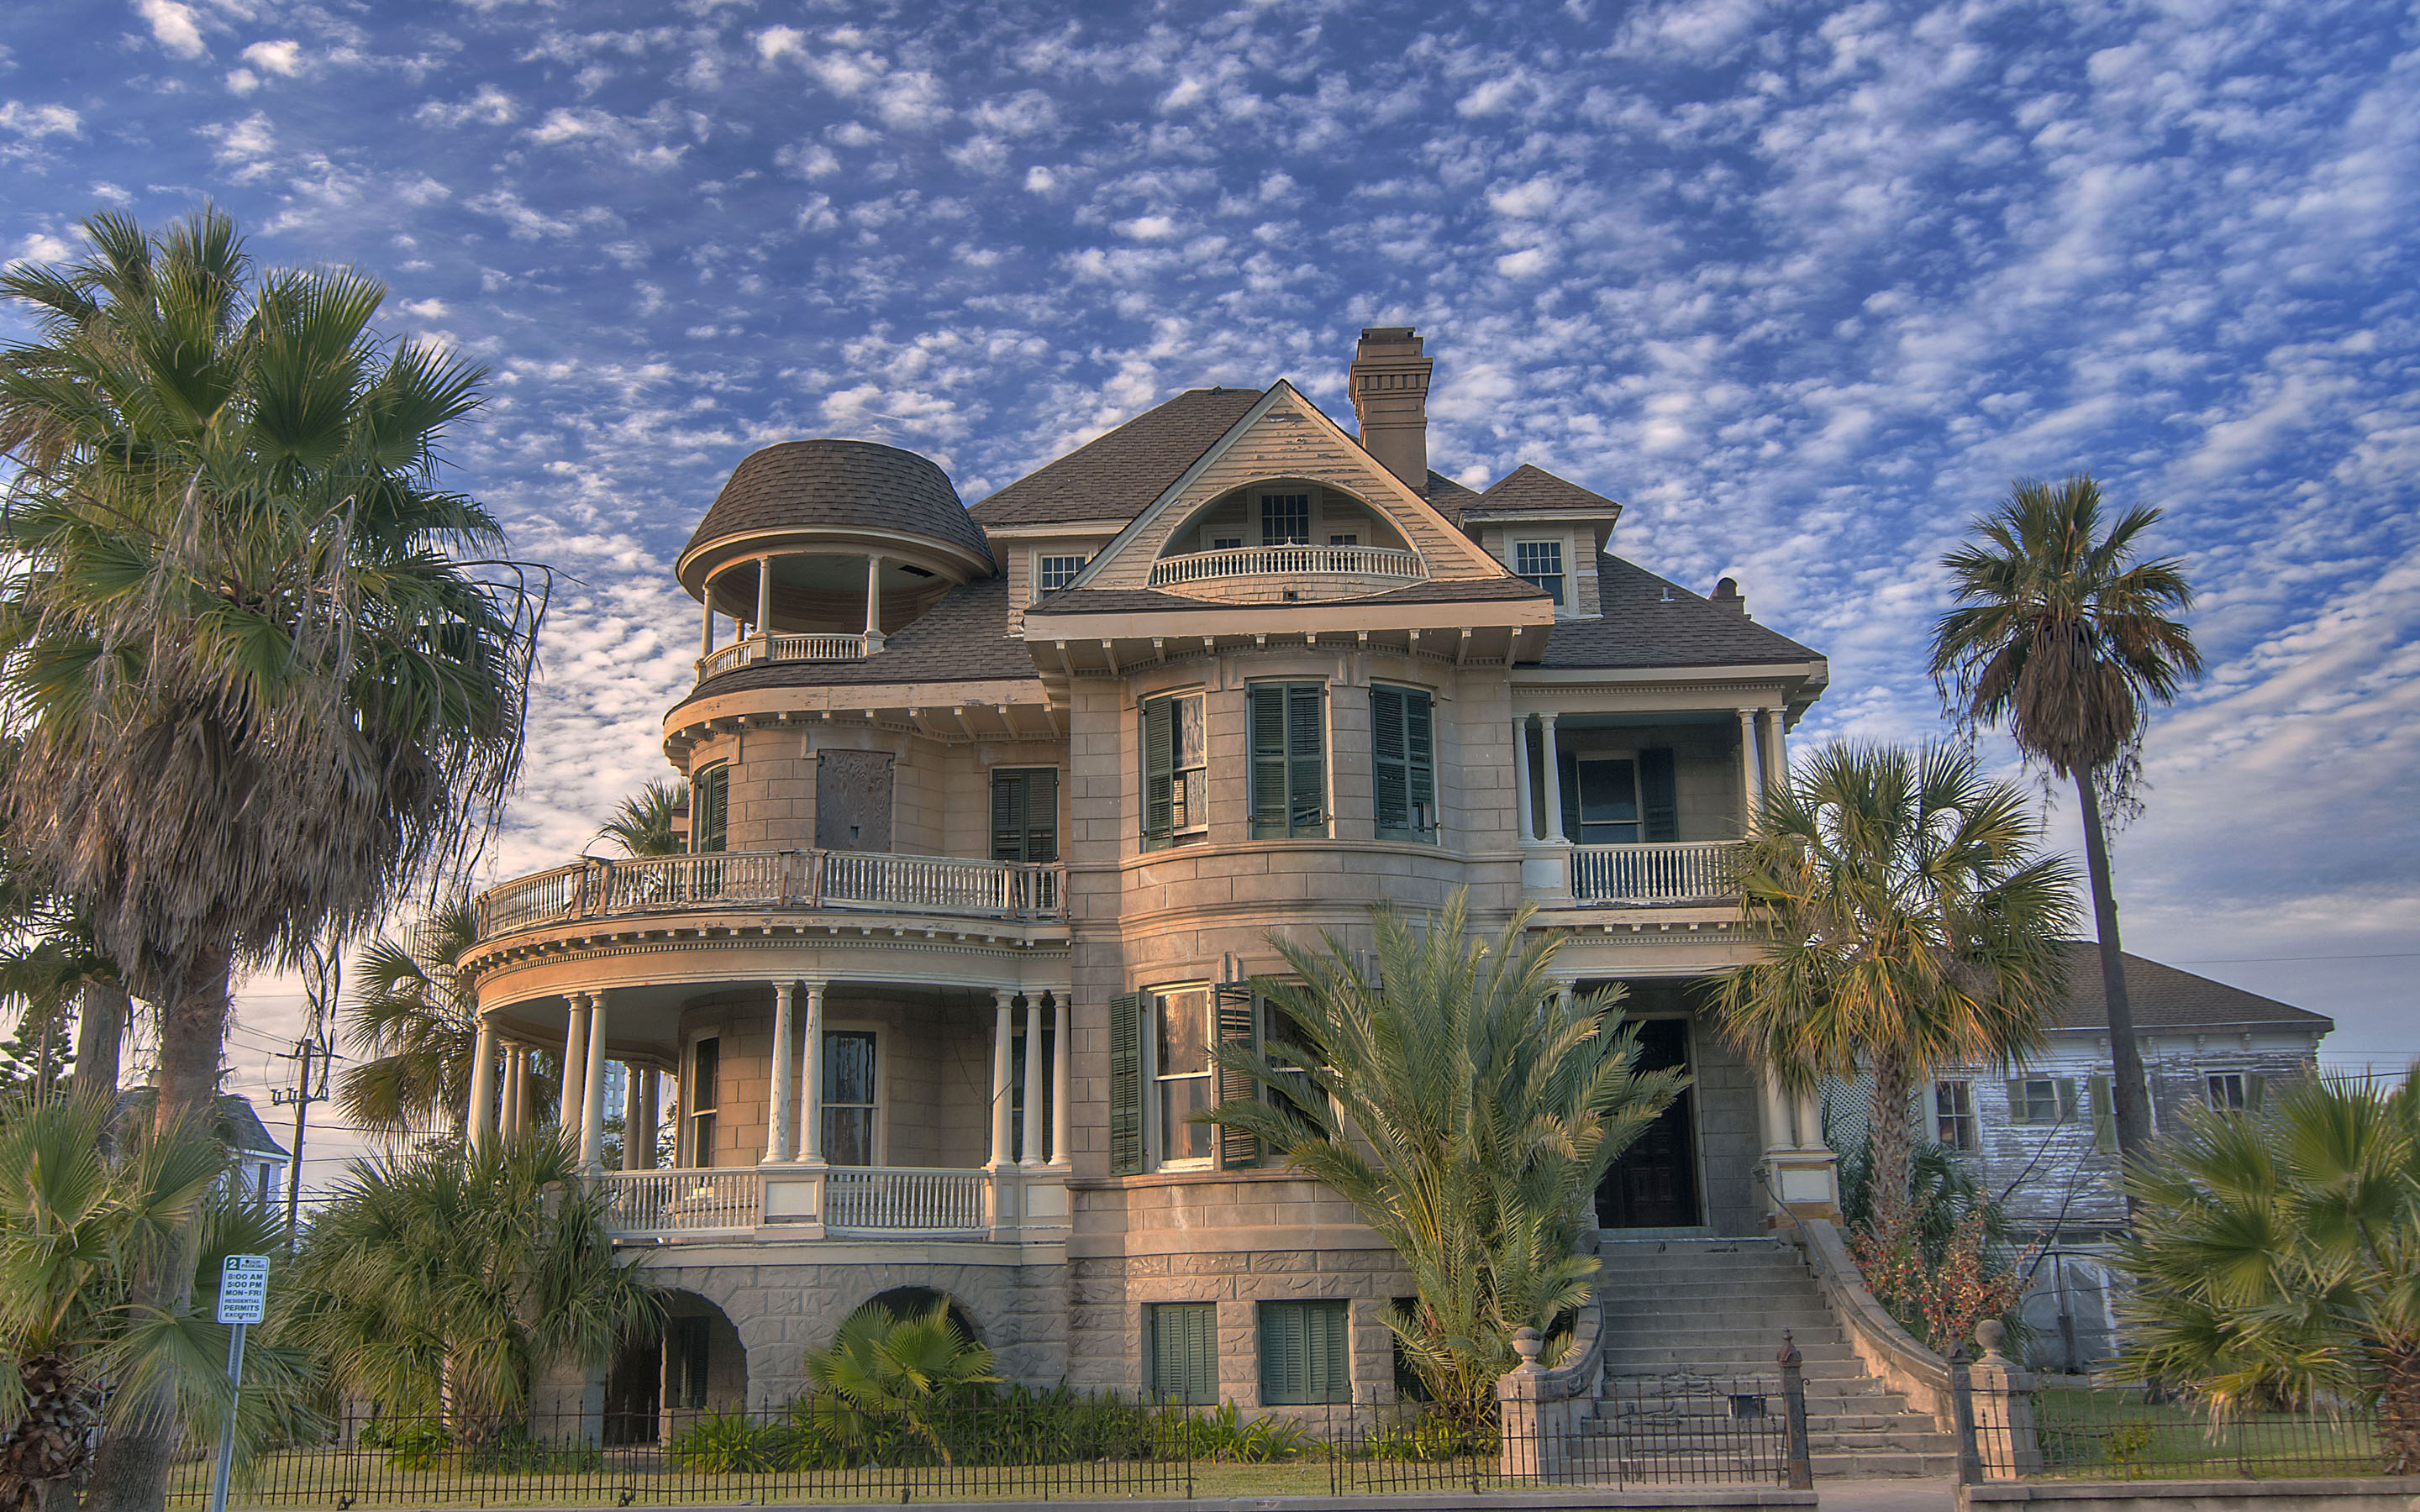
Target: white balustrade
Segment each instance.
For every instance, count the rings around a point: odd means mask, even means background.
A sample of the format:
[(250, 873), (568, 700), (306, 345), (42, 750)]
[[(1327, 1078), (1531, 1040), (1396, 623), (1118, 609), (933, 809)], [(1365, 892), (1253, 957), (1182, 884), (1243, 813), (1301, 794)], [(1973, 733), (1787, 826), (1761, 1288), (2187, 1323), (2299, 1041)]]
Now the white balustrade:
[(1416, 551), (1373, 547), (1288, 545), (1213, 550), (1162, 558), (1154, 563), (1149, 582), (1153, 587), (1242, 576), (1265, 575), (1350, 575), (1416, 579), (1428, 577), (1427, 565)]
[(757, 1170), (711, 1168), (604, 1172), (594, 1176), (606, 1201), (605, 1227), (616, 1235), (751, 1230), (761, 1221), (762, 1187)]
[(577, 863), (501, 885), (481, 895), (476, 907), (481, 938), (560, 918), (577, 911), (579, 887), (586, 869), (584, 864)]
[(828, 1232), (879, 1233), (968, 1233), (986, 1230), (985, 1196), (989, 1174), (983, 1170), (887, 1167), (830, 1167), (825, 1175), (825, 1225)]
[(862, 660), (868, 656), (866, 638), (861, 634), (810, 633), (754, 636), (719, 649), (697, 660), (697, 676), (700, 681), (740, 667), (777, 662), (819, 662)]
[(1640, 903), (1698, 902), (1730, 899), (1739, 893), (1737, 841), (1700, 841), (1573, 846), (1570, 855), (1570, 890), (1577, 903)]
[(1060, 917), (1063, 872), (1058, 866), (876, 853), (802, 850), (715, 853), (592, 861), (499, 885), (476, 901), (481, 939), (566, 918), (599, 918), (721, 907), (871, 910), (1041, 919)]
[(819, 898), (827, 906), (875, 905), (907, 910), (976, 914), (1050, 915), (1058, 911), (1058, 870), (1051, 867), (882, 853), (830, 851), (820, 853)]

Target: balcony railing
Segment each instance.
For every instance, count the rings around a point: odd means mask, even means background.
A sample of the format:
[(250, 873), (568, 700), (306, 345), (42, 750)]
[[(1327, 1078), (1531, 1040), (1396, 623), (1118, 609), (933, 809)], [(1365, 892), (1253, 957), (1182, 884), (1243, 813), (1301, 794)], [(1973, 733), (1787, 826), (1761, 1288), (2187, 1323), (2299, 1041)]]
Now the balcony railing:
[(822, 662), (861, 660), (868, 655), (866, 636), (861, 634), (811, 633), (751, 637), (717, 650), (696, 661), (698, 681), (741, 667), (772, 662)]
[(1068, 1212), (1063, 1167), (938, 1168), (771, 1164), (754, 1166), (597, 1172), (591, 1178), (605, 1199), (607, 1230), (617, 1238), (750, 1234), (759, 1230), (784, 1242), (892, 1237), (922, 1240), (1064, 1237)]
[(1035, 920), (1060, 918), (1063, 871), (1057, 866), (863, 852), (792, 850), (597, 860), (592, 859), (498, 885), (476, 899), (479, 936), (484, 940), (524, 928), (572, 920), (724, 907), (754, 909), (871, 910)]
[(1727, 901), (1739, 893), (1738, 856), (1741, 847), (1735, 841), (1572, 846), (1569, 857), (1569, 887), (1574, 902), (1584, 904), (1646, 904)]
[(1154, 563), (1149, 582), (1154, 587), (1243, 576), (1268, 575), (1342, 575), (1417, 579), (1428, 577), (1426, 564), (1416, 551), (1370, 547), (1288, 545), (1213, 550), (1162, 558)]
[(828, 1232), (942, 1234), (978, 1231), (986, 1229), (986, 1171), (934, 1168), (831, 1167), (826, 1175), (824, 1221)]
[(716, 1232), (754, 1229), (762, 1219), (762, 1184), (756, 1170), (742, 1168), (725, 1170), (698, 1168), (604, 1172), (601, 1178), (609, 1233)]

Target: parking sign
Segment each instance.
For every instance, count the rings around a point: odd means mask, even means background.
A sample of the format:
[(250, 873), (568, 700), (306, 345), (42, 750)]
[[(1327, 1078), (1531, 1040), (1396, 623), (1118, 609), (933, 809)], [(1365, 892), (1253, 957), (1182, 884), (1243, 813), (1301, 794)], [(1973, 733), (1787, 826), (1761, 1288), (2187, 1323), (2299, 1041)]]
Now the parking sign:
[(231, 1255), (225, 1257), (217, 1301), (216, 1320), (222, 1324), (258, 1323), (264, 1319), (270, 1257), (259, 1255)]

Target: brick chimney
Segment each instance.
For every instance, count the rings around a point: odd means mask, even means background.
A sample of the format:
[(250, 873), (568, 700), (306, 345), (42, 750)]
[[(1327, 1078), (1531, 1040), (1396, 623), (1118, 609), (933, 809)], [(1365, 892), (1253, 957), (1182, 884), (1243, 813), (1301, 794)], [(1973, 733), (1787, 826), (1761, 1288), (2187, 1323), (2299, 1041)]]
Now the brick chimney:
[(1426, 496), (1428, 471), (1425, 402), (1431, 380), (1432, 362), (1422, 355), (1422, 342), (1412, 328), (1364, 328), (1350, 370), (1349, 383), (1361, 445), (1369, 455), (1417, 493)]

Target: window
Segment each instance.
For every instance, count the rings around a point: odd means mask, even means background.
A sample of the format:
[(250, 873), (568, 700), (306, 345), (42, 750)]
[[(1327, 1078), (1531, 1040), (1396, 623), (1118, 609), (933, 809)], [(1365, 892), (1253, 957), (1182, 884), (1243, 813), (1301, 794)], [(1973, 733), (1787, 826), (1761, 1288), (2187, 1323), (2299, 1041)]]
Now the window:
[(1249, 686), (1250, 833), (1253, 839), (1326, 834), (1325, 777), (1325, 687), (1319, 684), (1256, 683)]
[(1561, 609), (1566, 603), (1562, 543), (1558, 541), (1514, 543), (1515, 574), (1547, 593), (1555, 606)]
[(1432, 697), (1427, 691), (1374, 685), (1371, 688), (1374, 823), (1379, 839), (1433, 841), (1436, 839), (1436, 810)]
[(996, 769), (991, 778), (992, 858), (997, 861), (1048, 863), (1057, 861), (1056, 832), (1058, 773), (1055, 768)]
[(1330, 533), (1328, 540), (1329, 547), (1356, 547), (1359, 544), (1357, 532)]
[(1161, 1165), (1206, 1163), (1211, 1158), (1218, 1131), (1209, 1125), (1187, 1122), (1189, 1114), (1213, 1106), (1211, 994), (1206, 987), (1184, 987), (1153, 993), (1154, 1037), (1151, 1072), (1155, 1087), (1156, 1143)]
[(2237, 1072), (2220, 1072), (2206, 1074), (2206, 1086), (2210, 1105), (2220, 1112), (2237, 1112), (2259, 1107), (2265, 1088), (2265, 1078), (2257, 1074)]
[(1041, 555), (1036, 558), (1033, 598), (1037, 600), (1043, 596), (1069, 586), (1088, 563), (1088, 558), (1072, 555)]
[(710, 1167), (713, 1164), (719, 1072), (719, 1039), (698, 1040), (693, 1048), (687, 1110), (690, 1128), (690, 1165), (694, 1167)]
[(1210, 539), (1209, 548), (1214, 550), (1241, 549), (1245, 542), (1241, 535), (1234, 536), (1215, 536)]
[(699, 854), (716, 853), (727, 850), (728, 783), (729, 768), (727, 764), (716, 764), (699, 772), (692, 780), (691, 825), (692, 851)]
[(1264, 1406), (1342, 1403), (1351, 1401), (1348, 1305), (1342, 1301), (1264, 1302), (1258, 1304), (1261, 1401)]
[(1262, 496), (1262, 546), (1306, 545), (1310, 543), (1310, 496), (1306, 494), (1267, 494)]
[(1939, 1144), (1957, 1150), (1971, 1151), (1977, 1149), (1977, 1129), (1971, 1081), (1937, 1081), (1934, 1086), (1934, 1105), (1936, 1119), (1936, 1138)]
[(1140, 706), (1143, 767), (1142, 839), (1144, 849), (1159, 848), (1198, 839), (1206, 831), (1206, 748), (1202, 695), (1191, 693), (1145, 700)]
[(1577, 842), (1588, 844), (1625, 844), (1678, 841), (1677, 796), (1672, 750), (1653, 748), (1616, 757), (1565, 749), (1559, 752), (1559, 783), (1567, 833)]
[(876, 1164), (877, 1088), (875, 1033), (861, 1030), (829, 1030), (824, 1033), (823, 1058), (822, 1142), (826, 1162), (834, 1166), (868, 1166)]
[(2073, 1079), (2043, 1076), (2028, 1076), (2010, 1080), (2007, 1085), (2010, 1123), (2022, 1125), (2056, 1125), (2071, 1120), (2076, 1114), (2077, 1086)]
[(2113, 1083), (2109, 1075), (2093, 1075), (2088, 1082), (2095, 1149), (2101, 1153), (2115, 1153), (2118, 1148)]
[(1216, 1304), (1205, 1303), (1147, 1304), (1144, 1310), (1151, 1396), (1156, 1400), (1187, 1405), (1215, 1404), (1218, 1397)]

